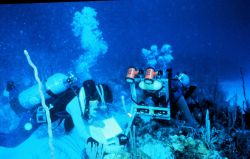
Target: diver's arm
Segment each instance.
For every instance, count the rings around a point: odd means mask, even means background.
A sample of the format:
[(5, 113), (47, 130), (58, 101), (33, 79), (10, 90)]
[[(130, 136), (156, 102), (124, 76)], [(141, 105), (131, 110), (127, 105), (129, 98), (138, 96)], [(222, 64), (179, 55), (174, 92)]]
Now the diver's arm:
[(79, 102), (77, 97), (75, 97), (67, 104), (66, 109), (66, 111), (71, 115), (73, 122), (78, 132), (80, 137), (85, 141), (87, 141), (87, 140), (90, 136), (88, 130), (88, 128), (86, 124), (87, 124), (82, 117), (81, 111), (80, 109)]

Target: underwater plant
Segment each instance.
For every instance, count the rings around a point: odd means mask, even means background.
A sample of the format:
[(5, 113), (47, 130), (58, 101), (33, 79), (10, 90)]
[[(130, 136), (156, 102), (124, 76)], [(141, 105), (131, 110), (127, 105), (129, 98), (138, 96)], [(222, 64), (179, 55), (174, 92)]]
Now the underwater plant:
[(75, 12), (72, 25), (73, 29), (72, 30), (75, 36), (80, 38), (81, 42), (81, 46), (84, 51), (83, 52), (75, 62), (75, 70), (79, 78), (82, 80), (86, 79), (91, 78), (90, 72), (90, 68), (94, 65), (95, 65), (98, 57), (99, 56), (106, 53), (108, 49), (108, 45), (106, 41), (103, 40), (102, 32), (99, 28), (99, 23), (97, 19), (96, 20), (97, 13), (94, 8), (88, 7), (84, 7), (81, 12)]
[(33, 62), (32, 61), (27, 50), (24, 50), (24, 53), (30, 66), (32, 67), (34, 71), (34, 75), (36, 80), (38, 84), (38, 90), (40, 95), (41, 101), (42, 106), (46, 113), (47, 125), (48, 129), (49, 143), (50, 150), (51, 156), (52, 159), (56, 158), (55, 157), (53, 142), (53, 138), (52, 125), (49, 109), (50, 108), (46, 105), (45, 101), (45, 97), (42, 88), (43, 90), (43, 86), (41, 81), (39, 77), (37, 68)]
[(144, 58), (149, 66), (153, 67), (157, 66), (161, 67), (166, 68), (170, 62), (174, 59), (172, 55), (172, 49), (171, 45), (167, 44), (164, 44), (161, 48), (160, 50), (159, 50), (157, 45), (152, 45), (150, 48), (150, 50), (143, 48), (141, 51), (144, 57)]
[(207, 144), (208, 147), (210, 147), (211, 138), (210, 134), (211, 136), (211, 132), (209, 131), (211, 131), (210, 124), (209, 114), (209, 110), (207, 110), (206, 113), (206, 117), (205, 122), (206, 130), (205, 139), (204, 139), (206, 144)]

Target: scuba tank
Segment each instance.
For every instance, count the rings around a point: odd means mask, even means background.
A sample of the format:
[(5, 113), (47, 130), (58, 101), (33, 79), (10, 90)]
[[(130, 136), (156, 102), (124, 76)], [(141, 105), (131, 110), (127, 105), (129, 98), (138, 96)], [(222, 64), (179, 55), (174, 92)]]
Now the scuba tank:
[[(48, 78), (43, 84), (43, 86), (42, 90), (44, 94), (45, 100), (46, 100), (52, 97), (56, 97), (56, 96), (69, 88), (72, 83), (74, 79), (73, 75), (67, 76), (64, 74), (60, 73), (56, 73)], [(38, 88), (38, 84), (36, 84), (24, 90), (19, 94), (18, 99), (21, 106), (27, 109), (30, 109), (34, 107), (40, 103), (41, 101), (39, 92)]]

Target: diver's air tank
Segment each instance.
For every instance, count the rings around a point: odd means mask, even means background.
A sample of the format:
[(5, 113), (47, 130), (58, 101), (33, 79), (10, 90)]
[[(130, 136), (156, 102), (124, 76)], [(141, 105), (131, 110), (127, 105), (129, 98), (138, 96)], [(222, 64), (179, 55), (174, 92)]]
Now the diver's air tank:
[[(69, 77), (61, 73), (56, 73), (48, 78), (43, 84), (43, 88), (42, 88), (44, 95), (45, 99), (48, 99), (59, 94), (66, 90), (69, 86), (68, 81), (67, 83), (68, 78)], [(37, 84), (35, 85), (34, 85), (21, 92), (18, 97), (19, 102), (22, 106), (23, 107), (27, 109), (30, 109), (37, 105), (41, 102), (38, 88), (38, 84)]]

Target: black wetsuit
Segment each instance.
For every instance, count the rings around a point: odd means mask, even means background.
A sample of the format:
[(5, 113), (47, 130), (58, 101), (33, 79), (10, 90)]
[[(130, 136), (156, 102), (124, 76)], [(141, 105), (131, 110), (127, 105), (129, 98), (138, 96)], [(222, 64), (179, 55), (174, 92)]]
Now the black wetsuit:
[[(9, 133), (0, 133), (0, 146), (9, 147), (14, 147), (20, 144), (28, 138), (41, 124), (36, 122), (36, 112), (37, 106), (30, 110), (24, 109), (20, 104), (18, 100), (18, 91), (14, 89), (10, 91), (10, 105), (13, 110), (21, 119), (18, 126), (13, 130)], [(53, 122), (59, 119), (64, 120), (64, 125), (66, 133), (70, 131), (74, 126), (71, 116), (66, 112), (66, 107), (69, 102), (79, 93), (80, 88), (76, 86), (73, 86), (62, 93), (58, 95), (53, 94), (50, 92), (47, 93), (51, 95), (51, 98), (45, 102), (48, 106), (52, 103), (53, 107), (50, 111), (51, 121)], [(93, 100), (98, 99), (96, 100), (102, 101), (101, 100), (96, 89), (95, 81), (91, 80), (87, 80), (82, 84), (85, 90), (86, 98), (86, 107), (89, 107), (89, 100)], [(102, 84), (105, 96), (105, 102), (112, 102), (113, 98), (111, 90), (106, 84)], [(32, 129), (28, 131), (24, 129), (25, 122), (30, 122), (34, 125)], [(84, 113), (84, 116), (86, 113), (86, 120), (88, 117), (88, 112)], [(90, 109), (85, 109), (86, 112)]]
[[(24, 109), (20, 104), (18, 100), (18, 94), (17, 90), (13, 90), (11, 91), (10, 92), (10, 105), (13, 111), (19, 116), (20, 120), (20, 121), (17, 127), (10, 132), (8, 133), (1, 133), (0, 131), (0, 146), (9, 147), (16, 147), (32, 135), (32, 133), (42, 124), (36, 122), (36, 111), (37, 107), (35, 107), (29, 110), (28, 109)], [(48, 100), (46, 102), (47, 105), (51, 104), (54, 106), (50, 111), (51, 121), (53, 122), (59, 119), (66, 118), (65, 122), (64, 123), (66, 131), (70, 131), (73, 127), (73, 123), (71, 117), (67, 114), (66, 109), (67, 103), (74, 98), (76, 92), (77, 94), (79, 90), (78, 88), (69, 88), (64, 92), (58, 95), (54, 96)], [(27, 131), (24, 127), (25, 123), (26, 123), (29, 122), (32, 124), (32, 129)]]

